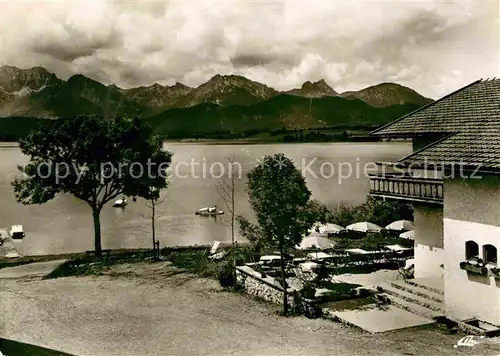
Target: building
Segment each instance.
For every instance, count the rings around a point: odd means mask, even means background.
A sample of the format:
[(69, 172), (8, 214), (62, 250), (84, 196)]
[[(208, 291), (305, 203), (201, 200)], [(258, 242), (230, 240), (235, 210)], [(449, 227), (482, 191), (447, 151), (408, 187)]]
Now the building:
[(395, 162), (379, 162), (379, 173), (370, 176), (371, 194), (376, 197), (399, 200), (413, 203), (415, 210), (415, 280), (433, 281), (434, 285), (442, 285), (444, 296), (444, 307), (446, 315), (459, 321), (473, 318), (500, 326), (500, 275), (497, 271), (497, 251), (500, 245), (500, 79), (477, 81), (372, 132), (374, 136), (392, 138), (412, 138), (413, 153)]

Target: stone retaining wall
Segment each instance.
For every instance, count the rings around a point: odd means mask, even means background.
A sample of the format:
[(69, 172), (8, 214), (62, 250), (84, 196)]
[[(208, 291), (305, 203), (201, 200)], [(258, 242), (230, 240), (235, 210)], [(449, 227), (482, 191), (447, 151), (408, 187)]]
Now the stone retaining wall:
[[(283, 289), (278, 281), (274, 278), (269, 276), (262, 278), (261, 274), (248, 266), (238, 266), (236, 269), (237, 283), (245, 288), (246, 292), (249, 294), (267, 301), (282, 305), (283, 303)], [(294, 301), (294, 297), (295, 289), (290, 288), (286, 291), (289, 293), (288, 297), (289, 305), (293, 307)]]

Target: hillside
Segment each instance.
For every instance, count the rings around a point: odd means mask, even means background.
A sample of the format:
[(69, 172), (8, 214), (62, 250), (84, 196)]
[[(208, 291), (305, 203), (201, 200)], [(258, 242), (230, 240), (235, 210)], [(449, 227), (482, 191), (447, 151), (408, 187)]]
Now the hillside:
[[(315, 82), (306, 82), (299, 88), (283, 93), (262, 84), (237, 75), (217, 75), (194, 89), (179, 83), (168, 87), (157, 84), (126, 89), (112, 85), (108, 86), (77, 73), (65, 81), (41, 67), (27, 69), (5, 66), (0, 68), (0, 117), (12, 118), (8, 120), (3, 119), (0, 134), (10, 137), (22, 137), (25, 129), (13, 126), (22, 125), (27, 129), (35, 127), (41, 121), (30, 118), (61, 118), (93, 114), (109, 117), (116, 115), (144, 117), (152, 123), (158, 133), (189, 137), (194, 132), (235, 132), (250, 131), (259, 132), (278, 129), (298, 129), (334, 127), (368, 127), (387, 123), (431, 101), (411, 89), (392, 83), (384, 83), (355, 92), (339, 94), (323, 80)], [(19, 117), (24, 117), (22, 122)]]
[(189, 107), (204, 103), (215, 103), (223, 106), (240, 105), (249, 106), (270, 98), (279, 92), (263, 84), (252, 81), (242, 76), (230, 75), (226, 76), (216, 75), (209, 80), (175, 102), (174, 107), (178, 108)]
[(309, 98), (319, 98), (327, 96), (338, 96), (338, 93), (329, 86), (324, 79), (317, 82), (312, 82), (308, 81), (304, 83), (300, 89), (293, 89), (284, 93), (291, 95), (299, 96)]
[(374, 107), (384, 107), (401, 104), (415, 104), (423, 106), (433, 101), (434, 100), (424, 97), (412, 89), (393, 83), (381, 83), (381, 84), (373, 86), (357, 91), (353, 91), (345, 92), (341, 94), (344, 98), (353, 99), (359, 99)]
[(28, 69), (18, 69), (14, 67), (0, 67), (0, 92), (4, 94), (0, 96), (0, 116), (25, 116), (59, 118), (75, 116), (81, 114), (97, 114), (105, 116), (121, 115), (136, 116), (151, 112), (151, 109), (142, 106), (138, 103), (128, 99), (115, 88), (106, 86), (82, 75), (74, 75), (66, 82), (59, 79), (54, 75), (39, 67)]
[(172, 107), (180, 98), (184, 97), (194, 89), (181, 83), (177, 83), (172, 86), (163, 86), (156, 83), (150, 86), (143, 86), (135, 88), (125, 89), (117, 88), (126, 98), (143, 106), (151, 108), (155, 112), (157, 113)]
[(155, 128), (157, 133), (164, 134), (172, 133), (189, 136), (192, 132), (210, 132), (225, 131), (236, 132), (254, 130), (269, 130), (281, 128), (290, 129), (299, 129), (311, 127), (328, 127), (369, 126), (384, 124), (418, 108), (418, 105), (413, 104), (397, 105), (385, 108), (374, 108), (359, 100), (351, 100), (338, 97), (327, 97), (311, 99), (297, 97), (292, 95), (280, 94), (266, 101), (250, 106), (232, 106), (226, 107), (210, 103), (206, 103), (182, 109), (171, 109), (148, 119)]
[(0, 87), (6, 92), (14, 94), (23, 94), (22, 91), (26, 94), (30, 91), (34, 91), (39, 90), (45, 86), (58, 83), (60, 80), (53, 74), (49, 72), (44, 68), (40, 67), (36, 67), (29, 69), (21, 69), (11, 66), (0, 66)]

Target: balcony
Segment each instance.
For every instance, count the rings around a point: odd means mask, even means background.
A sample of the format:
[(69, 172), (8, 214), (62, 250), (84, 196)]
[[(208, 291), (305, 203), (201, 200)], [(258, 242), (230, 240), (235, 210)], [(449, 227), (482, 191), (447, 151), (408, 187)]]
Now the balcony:
[(422, 178), (418, 178), (407, 175), (395, 174), (370, 174), (370, 194), (375, 197), (413, 202), (418, 202), (434, 204), (443, 204), (443, 181), (439, 179)]

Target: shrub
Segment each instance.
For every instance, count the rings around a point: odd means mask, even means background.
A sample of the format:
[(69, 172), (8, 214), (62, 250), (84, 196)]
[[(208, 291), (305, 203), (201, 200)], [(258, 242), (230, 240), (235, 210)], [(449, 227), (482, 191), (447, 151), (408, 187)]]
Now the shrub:
[(260, 258), (261, 252), (257, 245), (258, 244), (247, 244), (249, 245), (239, 246), (229, 251), (225, 259), (234, 259), (237, 265), (241, 265), (245, 263), (253, 262), (257, 262)]
[(225, 260), (225, 261), (221, 263), (218, 265), (217, 274), (217, 278), (219, 281), (222, 287), (230, 287), (234, 286), (236, 281), (234, 279), (234, 271), (233, 262), (230, 260)]
[(394, 221), (402, 219), (413, 220), (413, 210), (412, 205), (395, 202), (385, 202), (369, 196), (363, 204), (356, 206), (343, 202), (331, 206), (328, 218), (328, 221), (342, 226), (346, 226), (356, 222), (367, 221), (377, 224), (383, 227)]
[(210, 260), (208, 256), (207, 251), (203, 250), (195, 250), (191, 251), (187, 250), (188, 251), (179, 251), (171, 252), (167, 257), (168, 260), (171, 261), (174, 266), (184, 269), (188, 272), (197, 274), (202, 277), (207, 277), (216, 275), (216, 265), (214, 261)]

